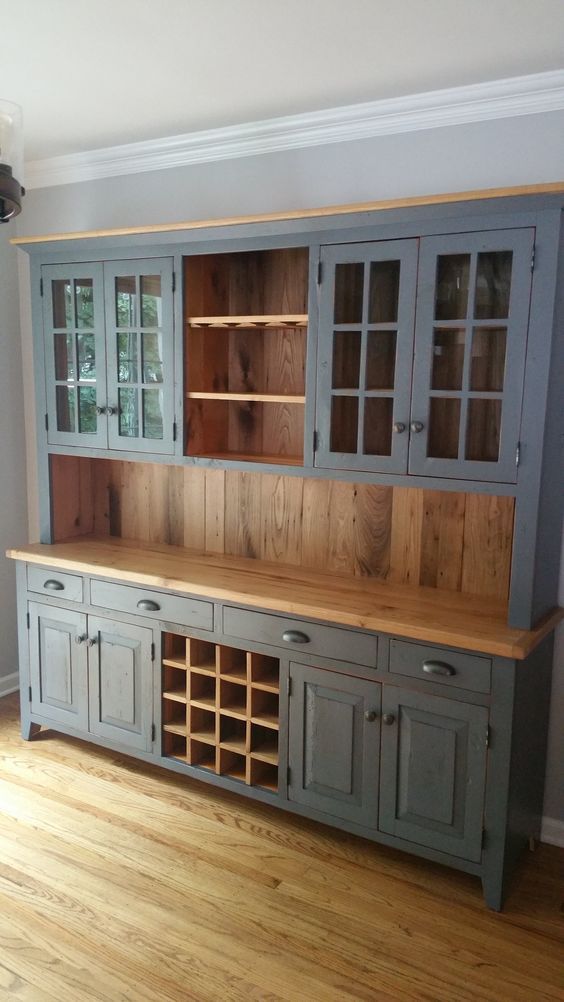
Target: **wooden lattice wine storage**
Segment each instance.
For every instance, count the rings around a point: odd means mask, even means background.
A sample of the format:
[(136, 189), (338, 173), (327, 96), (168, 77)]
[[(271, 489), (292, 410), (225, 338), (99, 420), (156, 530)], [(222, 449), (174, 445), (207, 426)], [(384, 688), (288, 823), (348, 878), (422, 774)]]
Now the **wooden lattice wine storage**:
[(278, 790), (279, 660), (273, 657), (194, 638), (168, 633), (164, 637), (162, 686), (163, 755), (273, 792)]

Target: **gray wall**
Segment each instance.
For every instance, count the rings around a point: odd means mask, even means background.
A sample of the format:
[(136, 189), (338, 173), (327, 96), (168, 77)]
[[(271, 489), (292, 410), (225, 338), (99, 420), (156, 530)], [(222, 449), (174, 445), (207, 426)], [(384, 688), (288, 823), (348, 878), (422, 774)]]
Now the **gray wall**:
[[(424, 194), (561, 180), (564, 161), (564, 113), (539, 115), (439, 129), (267, 155), (31, 191), (25, 198), (25, 209), (19, 221), (21, 233), (39, 233), (217, 217)], [(558, 722), (564, 718), (564, 636), (561, 628), (558, 640), (545, 814), (564, 822), (564, 731)], [(37, 536), (32, 422), (28, 419), (31, 521), (31, 536)], [(25, 353), (29, 351), (29, 322), (22, 314)], [(28, 415), (32, 413), (31, 381), (27, 372)], [(22, 286), (26, 284), (26, 262), (21, 263)]]
[(14, 231), (13, 224), (0, 225), (0, 693), (3, 689), (1, 678), (17, 671), (16, 611), (14, 564), (3, 556), (7, 547), (27, 541), (27, 514), (22, 367), (18, 303), (16, 250), (7, 242)]

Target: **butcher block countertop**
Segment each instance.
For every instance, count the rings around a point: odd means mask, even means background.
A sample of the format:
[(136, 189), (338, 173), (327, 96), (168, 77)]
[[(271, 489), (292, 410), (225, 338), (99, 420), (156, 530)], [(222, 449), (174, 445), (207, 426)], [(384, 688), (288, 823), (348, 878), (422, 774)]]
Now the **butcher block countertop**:
[(375, 578), (348, 578), (287, 565), (237, 557), (201, 553), (173, 546), (139, 543), (122, 539), (83, 537), (54, 544), (36, 544), (8, 550), (7, 557), (50, 567), (229, 602), (437, 644), (464, 648), (485, 654), (524, 659), (564, 616), (564, 609), (555, 609), (531, 631), (507, 627), (507, 605), (497, 600), (431, 588), (389, 584)]

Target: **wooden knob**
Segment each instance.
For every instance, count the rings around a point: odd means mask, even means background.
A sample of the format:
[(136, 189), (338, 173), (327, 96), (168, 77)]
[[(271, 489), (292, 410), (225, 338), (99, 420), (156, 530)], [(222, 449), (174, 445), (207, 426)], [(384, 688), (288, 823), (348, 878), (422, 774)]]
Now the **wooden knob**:
[(395, 721), (395, 717), (393, 714), (387, 713), (383, 715), (382, 719), (384, 724), (388, 726), (389, 726), (393, 725)]

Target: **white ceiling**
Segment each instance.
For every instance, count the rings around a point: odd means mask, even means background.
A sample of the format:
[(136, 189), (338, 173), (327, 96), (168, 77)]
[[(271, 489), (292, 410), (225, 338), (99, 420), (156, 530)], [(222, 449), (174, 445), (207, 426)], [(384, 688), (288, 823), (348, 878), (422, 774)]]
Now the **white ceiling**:
[(0, 95), (24, 107), (26, 158), (31, 160), (281, 116), (556, 69), (564, 68), (564, 0), (88, 0), (0, 0), (0, 15), (4, 27), (0, 64)]

